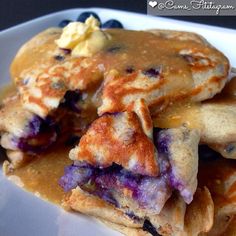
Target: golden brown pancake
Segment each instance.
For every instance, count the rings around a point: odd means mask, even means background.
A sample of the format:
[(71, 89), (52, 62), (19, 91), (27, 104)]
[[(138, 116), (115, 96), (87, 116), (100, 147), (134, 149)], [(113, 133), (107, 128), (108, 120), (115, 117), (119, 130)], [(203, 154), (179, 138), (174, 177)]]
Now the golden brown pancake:
[[(73, 185), (72, 195), (65, 201), (66, 205), (77, 211), (98, 217), (110, 222), (115, 228), (128, 235), (146, 235), (147, 225), (162, 235), (197, 235), (206, 233), (211, 229), (214, 216), (216, 222), (223, 222), (222, 233), (230, 223), (224, 224), (222, 217), (234, 214), (235, 210), (232, 202), (219, 207), (218, 198), (214, 196), (215, 189), (210, 185), (200, 184), (197, 190), (197, 177), (198, 158), (197, 149), (200, 137), (198, 130), (190, 130), (185, 126), (179, 127), (158, 132), (158, 141), (153, 140), (153, 128), (151, 115), (160, 111), (160, 107), (176, 101), (200, 102), (210, 98), (221, 91), (226, 82), (229, 71), (229, 63), (226, 57), (201, 37), (193, 33), (157, 30), (147, 31), (106, 30), (112, 38), (105, 47), (91, 58), (81, 57), (82, 58), (71, 57), (69, 50), (59, 49), (54, 42), (59, 36), (61, 31), (57, 29), (50, 29), (35, 37), (23, 46), (18, 53), (11, 67), (11, 74), (17, 86), (20, 98), (14, 105), (18, 102), (24, 112), (35, 115), (43, 120), (56, 111), (65, 98), (66, 92), (73, 90), (80, 90), (86, 107), (91, 105), (96, 108), (100, 117), (94, 121), (82, 138), (78, 146), (70, 152), (70, 157), (76, 162), (70, 168), (78, 167), (78, 173), (82, 175), (95, 168), (95, 174), (108, 167), (117, 171), (117, 176), (111, 174), (109, 168), (108, 176), (111, 180), (103, 179), (103, 172), (100, 177), (100, 187), (105, 189), (116, 178), (120, 181), (127, 176), (131, 178), (141, 179), (139, 192), (140, 202), (135, 202), (138, 198), (132, 198), (136, 189), (117, 185), (114, 192), (96, 192), (96, 184), (91, 176), (88, 183), (78, 187)], [(201, 133), (203, 141), (214, 147), (216, 138), (209, 141), (214, 129), (209, 123), (214, 124), (214, 111), (204, 103), (201, 108), (204, 115), (210, 113), (211, 119), (206, 118), (204, 124), (209, 124)], [(234, 177), (222, 181), (227, 190), (227, 197), (236, 197), (231, 192), (234, 185)], [(0, 128), (3, 133), (2, 137), (15, 132), (14, 126), (9, 126), (3, 122)], [(234, 113), (230, 114), (228, 107), (223, 106), (222, 115), (226, 112), (230, 121), (234, 120)], [(231, 127), (230, 132), (220, 133), (220, 138), (227, 142), (232, 142), (225, 137), (230, 137)], [(145, 205), (146, 196), (150, 196), (150, 204)], [(220, 104), (217, 104), (217, 111), (220, 112)], [(213, 216), (214, 203), (217, 208)], [(213, 226), (211, 233), (217, 232)], [(219, 193), (225, 197), (225, 191)], [(5, 114), (4, 121), (9, 117)], [(208, 135), (207, 128), (211, 129)], [(225, 118), (221, 116), (223, 123)], [(210, 191), (213, 195), (213, 202)]]
[[(11, 72), (13, 79), (18, 85), (24, 107), (44, 118), (52, 110), (57, 108), (66, 91), (77, 89), (84, 91), (92, 88), (96, 89), (103, 81), (101, 105), (98, 109), (98, 113), (113, 112), (125, 110), (135, 101), (143, 98), (148, 106), (154, 107), (170, 100), (177, 100), (187, 99), (193, 101), (201, 101), (212, 97), (222, 89), (226, 81), (229, 70), (228, 59), (199, 36), (191, 33), (171, 31), (160, 31), (156, 30), (151, 32), (116, 30), (106, 30), (111, 37), (106, 47), (91, 58), (71, 58), (67, 51), (58, 49), (54, 41), (59, 35), (60, 30), (52, 29), (40, 34), (24, 45), (17, 55), (11, 67)], [(31, 58), (33, 46), (35, 51), (35, 58)], [(30, 65), (33, 59), (36, 64)]]

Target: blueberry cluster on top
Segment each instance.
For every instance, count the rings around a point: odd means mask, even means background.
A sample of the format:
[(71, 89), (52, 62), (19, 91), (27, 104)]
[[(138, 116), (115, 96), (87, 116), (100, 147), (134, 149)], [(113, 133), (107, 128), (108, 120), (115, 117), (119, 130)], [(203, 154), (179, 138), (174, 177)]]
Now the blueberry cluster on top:
[[(101, 24), (101, 28), (105, 29), (112, 28), (124, 28), (122, 24), (122, 23), (117, 20), (113, 19), (111, 19), (103, 23), (102, 23), (100, 18), (97, 14), (93, 12), (88, 11), (80, 14), (76, 20), (78, 22), (82, 22), (84, 23), (88, 17), (92, 16), (97, 19), (100, 23)], [(65, 19), (61, 21), (58, 26), (62, 28), (69, 24), (73, 20)]]

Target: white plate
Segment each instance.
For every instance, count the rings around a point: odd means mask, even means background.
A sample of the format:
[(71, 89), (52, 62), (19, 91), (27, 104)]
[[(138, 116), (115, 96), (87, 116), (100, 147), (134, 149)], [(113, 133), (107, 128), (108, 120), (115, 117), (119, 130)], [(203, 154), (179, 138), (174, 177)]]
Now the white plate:
[[(104, 226), (93, 219), (77, 214), (68, 213), (54, 205), (50, 203), (43, 201), (35, 196), (17, 187), (7, 180), (3, 175), (0, 166), (0, 236), (7, 236), (80, 236), (84, 235), (89, 236), (115, 236), (120, 234)], [(179, 30), (191, 31), (201, 34), (206, 38), (217, 48), (226, 54), (232, 65), (236, 66), (236, 55), (234, 51), (236, 39), (236, 31), (228, 29), (173, 20), (114, 10), (97, 8), (92, 8), (88, 9), (74, 9), (62, 11), (45, 16), (36, 19), (16, 26), (0, 32), (0, 86), (8, 83), (10, 79), (9, 76), (9, 67), (10, 63), (20, 46), (27, 40), (37, 33), (49, 27), (57, 26), (60, 21), (64, 19), (68, 19), (75, 20), (81, 12), (89, 10), (96, 12), (103, 21), (113, 18), (120, 20), (127, 29), (133, 29), (137, 30), (155, 28)]]

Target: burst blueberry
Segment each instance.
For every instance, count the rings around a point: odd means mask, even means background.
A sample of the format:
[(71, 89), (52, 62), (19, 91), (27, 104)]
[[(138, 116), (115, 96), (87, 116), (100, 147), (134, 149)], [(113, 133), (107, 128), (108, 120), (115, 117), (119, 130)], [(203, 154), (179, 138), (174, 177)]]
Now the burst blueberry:
[(159, 67), (153, 67), (155, 68), (150, 68), (144, 71), (143, 70), (143, 74), (149, 77), (158, 77), (159, 76), (161, 72), (161, 68)]
[(79, 184), (85, 184), (92, 175), (93, 173), (93, 168), (86, 168), (73, 165), (72, 165), (65, 168), (65, 174), (59, 181), (60, 186), (63, 187), (66, 192), (74, 188)]

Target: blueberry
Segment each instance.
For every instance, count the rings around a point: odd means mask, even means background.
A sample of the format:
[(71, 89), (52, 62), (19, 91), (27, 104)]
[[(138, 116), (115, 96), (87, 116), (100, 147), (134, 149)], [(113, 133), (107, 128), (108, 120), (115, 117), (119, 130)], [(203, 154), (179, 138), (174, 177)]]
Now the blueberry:
[(149, 220), (145, 220), (143, 226), (143, 230), (148, 232), (153, 236), (160, 236), (160, 233), (159, 235), (155, 227), (153, 226)]
[(71, 165), (71, 166), (66, 167), (64, 171), (65, 172), (64, 176), (61, 177), (59, 181), (59, 185), (67, 192), (72, 189), (78, 186), (78, 185), (82, 185), (86, 183), (91, 177), (93, 173), (93, 169), (89, 168), (85, 168), (76, 166), (75, 165)]
[(171, 139), (170, 135), (166, 134), (167, 133), (163, 130), (156, 134), (156, 137), (154, 137), (154, 142), (157, 148), (159, 153), (166, 154), (170, 153), (169, 152), (169, 145), (171, 141)]
[(114, 19), (110, 19), (112, 20), (109, 20), (102, 24), (102, 28), (123, 28), (123, 25), (118, 21)]
[(113, 46), (109, 48), (108, 47), (107, 52), (111, 53), (115, 53), (120, 51), (122, 47), (120, 46)]
[(135, 70), (132, 66), (128, 66), (126, 69), (126, 73), (130, 74), (134, 72)]
[(228, 145), (227, 145), (225, 149), (228, 154), (229, 152), (229, 154), (233, 152), (234, 150), (235, 152), (235, 145), (234, 144), (230, 144)]
[(101, 21), (99, 17), (96, 13), (92, 12), (87, 11), (89, 12), (84, 12), (79, 15), (77, 19), (78, 22), (85, 22), (87, 18), (90, 18), (88, 17), (92, 16), (98, 20), (100, 23)]
[(55, 54), (54, 59), (58, 61), (62, 61), (66, 58), (65, 57), (60, 55), (56, 55)]
[(161, 67), (158, 67), (154, 68), (150, 68), (144, 71), (143, 70), (143, 74), (149, 77), (158, 77), (160, 75), (161, 71)]
[(213, 161), (218, 159), (221, 158), (221, 155), (217, 152), (212, 149), (206, 145), (199, 145), (199, 147), (198, 151), (200, 159), (206, 161)]
[(66, 19), (64, 20), (62, 20), (59, 24), (58, 26), (62, 28), (63, 28), (69, 24), (69, 23), (73, 21)]

